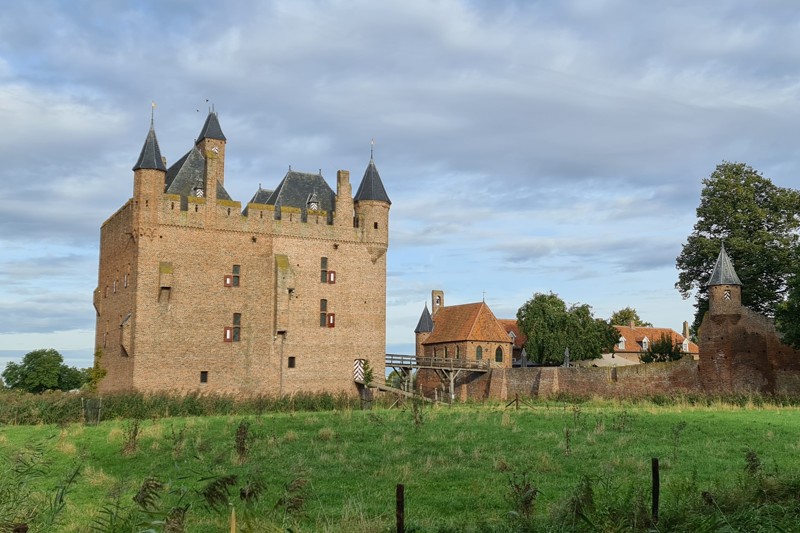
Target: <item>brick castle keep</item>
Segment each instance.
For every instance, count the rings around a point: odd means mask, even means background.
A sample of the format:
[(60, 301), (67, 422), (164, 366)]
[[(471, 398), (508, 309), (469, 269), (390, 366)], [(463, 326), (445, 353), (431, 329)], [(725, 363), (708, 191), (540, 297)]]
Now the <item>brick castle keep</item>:
[(354, 196), (348, 171), (338, 170), (335, 193), (320, 174), (289, 171), (274, 190), (259, 189), (244, 208), (224, 190), (226, 140), (215, 112), (210, 112), (194, 146), (168, 169), (162, 157), (152, 123), (133, 173), (133, 195), (101, 228), (98, 286), (93, 295), (96, 312), (96, 342), (106, 374), (99, 391), (199, 391), (256, 394), (290, 394), (297, 391), (357, 392), (353, 379), (353, 360), (367, 359), (378, 377), (384, 374), (386, 303), (386, 258), (390, 202), (372, 157)]

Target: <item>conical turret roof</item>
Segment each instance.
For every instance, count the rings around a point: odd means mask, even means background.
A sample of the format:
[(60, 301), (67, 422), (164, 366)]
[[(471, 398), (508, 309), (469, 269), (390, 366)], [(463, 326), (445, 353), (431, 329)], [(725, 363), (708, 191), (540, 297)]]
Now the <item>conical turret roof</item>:
[(226, 141), (226, 138), (223, 133), (220, 126), (217, 114), (215, 111), (209, 111), (208, 116), (200, 133), (197, 140), (198, 142), (206, 138)]
[(360, 185), (354, 198), (355, 201), (371, 200), (384, 202), (390, 204), (392, 204), (386, 192), (373, 159), (371, 158), (368, 165)]
[(741, 282), (738, 277), (734, 269), (731, 261), (725, 249), (724, 242), (722, 245), (718, 257), (707, 286), (728, 285), (737, 285), (741, 286)]
[(432, 332), (433, 328), (433, 321), (430, 313), (427, 307), (426, 303), (424, 309), (417, 325), (414, 331), (416, 333), (428, 333)]
[(151, 126), (138, 159), (132, 170), (147, 169), (153, 169), (166, 171), (166, 167), (163, 161), (152, 121)]

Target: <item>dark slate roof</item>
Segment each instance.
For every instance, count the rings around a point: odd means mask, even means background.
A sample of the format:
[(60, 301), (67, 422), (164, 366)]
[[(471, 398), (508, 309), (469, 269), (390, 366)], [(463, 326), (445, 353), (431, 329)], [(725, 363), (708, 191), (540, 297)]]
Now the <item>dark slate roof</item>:
[[(266, 189), (262, 189), (259, 185), (259, 189), (248, 203), (262, 204), (266, 204), (273, 191)], [(246, 216), (248, 213), (248, 206), (246, 206), (242, 214)]]
[(151, 126), (138, 159), (132, 170), (147, 169), (153, 169), (167, 171), (163, 161), (152, 122)]
[(368, 165), (361, 183), (354, 198), (355, 201), (368, 200), (372, 200), (385, 202), (391, 205), (391, 202), (386, 192), (373, 159), (371, 158)]
[(290, 170), (269, 197), (265, 203), (269, 205), (279, 205), (283, 207), (293, 207), (306, 210), (309, 197), (316, 193), (320, 210), (331, 212), (335, 210), (335, 193), (320, 174), (303, 173)]
[[(196, 187), (204, 187), (205, 169), (205, 160), (199, 148), (195, 146), (168, 169), (165, 179), (165, 193), (170, 194), (177, 194), (183, 197), (194, 196)], [(217, 199), (226, 200), (232, 199), (222, 185), (218, 181), (217, 186)]]
[(433, 329), (433, 321), (426, 304), (425, 305), (424, 309), (417, 325), (414, 331), (416, 333), (430, 333)]
[(741, 285), (741, 282), (734, 269), (731, 261), (726, 251), (723, 242), (717, 260), (707, 286), (726, 285)]
[(197, 140), (198, 142), (206, 138), (227, 141), (221, 129), (218, 119), (217, 113), (214, 111), (210, 111), (208, 116)]

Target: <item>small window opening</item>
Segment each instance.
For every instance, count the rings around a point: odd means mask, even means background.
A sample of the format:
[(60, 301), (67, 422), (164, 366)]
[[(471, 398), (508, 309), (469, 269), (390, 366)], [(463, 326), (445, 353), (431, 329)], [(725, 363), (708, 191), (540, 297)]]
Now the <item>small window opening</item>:
[(296, 359), (294, 356), (290, 356), (289, 358), (288, 356), (288, 368), (295, 368), (296, 366)]
[(199, 208), (198, 205), (195, 205), (194, 208), (195, 212), (198, 212)]
[(327, 327), (327, 299), (320, 299), (320, 327)]
[(231, 208), (227, 208), (227, 215), (230, 216), (231, 212)]
[(174, 202), (171, 202), (171, 210), (174, 210), (175, 206)]
[(208, 371), (200, 371), (200, 383), (207, 383), (208, 381)]
[(378, 222), (374, 222), (374, 229), (378, 229), (379, 227)]
[(321, 257), (320, 265), (321, 273), (320, 277), (321, 283), (328, 283), (328, 257)]
[(481, 346), (478, 346), (476, 349), (476, 360), (482, 360), (483, 356), (483, 350)]
[(241, 313), (234, 313), (233, 315), (232, 342), (240, 342), (241, 322)]
[(501, 347), (496, 348), (495, 357), (495, 361), (499, 363), (503, 362), (503, 351)]

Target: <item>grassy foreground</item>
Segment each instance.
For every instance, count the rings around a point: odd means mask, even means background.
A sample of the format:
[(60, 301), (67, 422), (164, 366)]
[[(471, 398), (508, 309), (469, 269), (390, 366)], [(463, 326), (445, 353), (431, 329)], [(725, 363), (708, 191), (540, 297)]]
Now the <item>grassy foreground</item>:
[[(594, 402), (581, 404), (539, 403), (515, 411), (502, 405), (437, 407), (408, 404), (405, 409), (268, 414), (246, 417), (234, 416), (115, 421), (94, 425), (0, 426), (0, 524), (28, 523), (33, 531), (230, 531), (234, 513), (237, 531), (394, 531), (395, 484), (405, 483), (407, 531), (793, 531), (800, 519), (800, 411), (797, 407), (667, 406)], [(654, 456), (661, 464), (661, 502), (659, 523), (650, 522), (650, 466)]]

